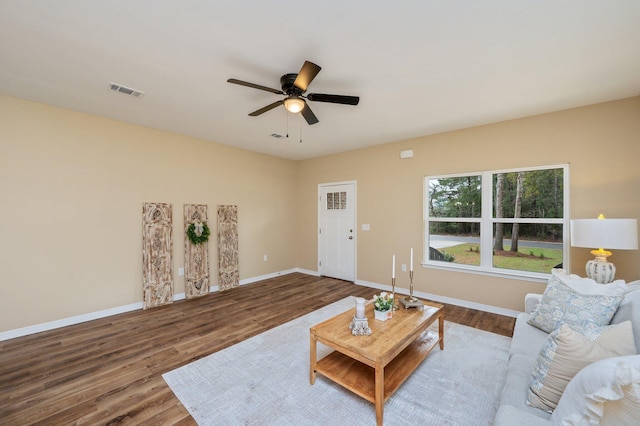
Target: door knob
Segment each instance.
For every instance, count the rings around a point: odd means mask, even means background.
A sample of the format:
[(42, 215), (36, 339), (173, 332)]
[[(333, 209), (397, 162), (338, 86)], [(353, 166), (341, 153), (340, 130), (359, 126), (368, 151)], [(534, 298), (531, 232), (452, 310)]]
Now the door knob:
[(349, 236), (349, 239), (352, 240), (353, 238), (353, 236)]

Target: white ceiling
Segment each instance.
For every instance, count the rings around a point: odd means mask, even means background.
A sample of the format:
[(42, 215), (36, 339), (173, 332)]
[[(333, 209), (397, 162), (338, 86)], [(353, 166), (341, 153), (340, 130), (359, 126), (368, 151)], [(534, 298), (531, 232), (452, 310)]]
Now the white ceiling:
[[(392, 1), (298, 0), (55, 0), (1, 0), (0, 5), (0, 93), (21, 98), (191, 136), (290, 159), (303, 159), (498, 121), (640, 95), (640, 0), (400, 0)], [(307, 91), (360, 96), (359, 106), (308, 102), (321, 122), (309, 127), (299, 115), (288, 115), (282, 106), (254, 118), (246, 114), (284, 97), (225, 82), (231, 77), (278, 89), (281, 74), (298, 72), (305, 59), (323, 67)], [(111, 81), (146, 92), (139, 100), (108, 90)], [(269, 135), (289, 133), (289, 138), (276, 139)]]

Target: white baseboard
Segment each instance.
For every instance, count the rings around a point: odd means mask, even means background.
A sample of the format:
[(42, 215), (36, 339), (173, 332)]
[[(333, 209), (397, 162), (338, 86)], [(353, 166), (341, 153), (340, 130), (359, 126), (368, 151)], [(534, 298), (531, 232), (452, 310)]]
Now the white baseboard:
[(242, 280), (240, 280), (240, 285), (243, 285), (248, 284), (267, 279), (274, 278), (279, 276), (286, 275), (296, 272), (298, 272), (296, 268), (292, 268), (290, 269), (281, 271), (263, 275), (250, 278)]
[[(15, 338), (68, 326), (127, 312), (142, 309), (144, 304), (140, 302), (75, 316), (7, 331), (0, 333), (0, 341), (3, 341)], [(471, 302), (465, 300), (452, 298), (421, 292), (413, 292), (417, 297), (460, 306), (492, 313), (513, 317), (517, 316), (519, 312), (502, 308)], [(239, 284), (244, 285), (297, 272), (314, 276), (320, 276), (318, 271), (309, 270), (301, 268), (292, 268), (290, 269), (241, 280)], [(379, 289), (385, 291), (391, 291), (391, 286), (356, 279), (355, 284)], [(174, 294), (173, 301), (185, 299), (185, 293)], [(219, 286), (213, 286), (209, 289), (211, 293), (219, 291)], [(405, 289), (399, 289), (398, 294), (409, 294)]]
[(320, 275), (319, 271), (315, 271), (301, 268), (295, 268), (295, 272), (303, 273), (303, 274), (315, 276), (320, 276)]
[[(461, 299), (454, 298), (433, 294), (418, 291), (414, 291), (414, 296), (424, 299), (432, 300), (437, 302), (459, 306), (482, 311), (516, 318), (520, 312), (514, 310), (477, 303)], [(393, 288), (389, 285), (385, 285), (356, 279), (355, 284), (379, 289), (385, 291), (391, 292)], [(396, 293), (404, 295), (409, 295), (409, 290), (402, 288), (396, 288)]]
[[(106, 317), (144, 308), (142, 302), (137, 302), (131, 304), (107, 309), (66, 318), (7, 331), (0, 333), (0, 341), (2, 341), (68, 326)], [(296, 272), (299, 272), (296, 267), (291, 269), (241, 280), (239, 284), (243, 285)], [(185, 299), (185, 292), (173, 295), (174, 301)], [(218, 285), (210, 287), (210, 293), (215, 292), (220, 290)]]
[(143, 309), (143, 302), (136, 302), (136, 303), (103, 310), (75, 316), (62, 319), (11, 330), (0, 333), (0, 341), (2, 341), (14, 338), (51, 330), (92, 320), (136, 310)]

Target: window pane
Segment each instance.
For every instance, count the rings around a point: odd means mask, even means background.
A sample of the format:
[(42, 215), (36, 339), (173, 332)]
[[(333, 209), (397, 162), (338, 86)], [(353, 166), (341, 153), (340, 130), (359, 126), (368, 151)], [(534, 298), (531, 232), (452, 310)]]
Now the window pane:
[(479, 266), (480, 264), (480, 223), (456, 222), (430, 222), (429, 227), (429, 260)]
[(493, 218), (562, 218), (564, 209), (563, 202), (563, 168), (514, 172), (493, 174), (493, 195), (494, 199)]
[[(494, 227), (493, 240), (493, 256), (492, 265), (497, 268), (546, 273), (550, 273), (552, 268), (562, 267), (563, 259), (562, 224), (551, 224), (495, 223)], [(513, 239), (515, 234), (517, 238)]]
[[(485, 272), (536, 277), (541, 274), (549, 275), (553, 267), (563, 267), (564, 257), (568, 256), (568, 247), (563, 245), (563, 231), (569, 225), (564, 211), (570, 207), (564, 204), (568, 197), (569, 185), (565, 186), (568, 176), (568, 165), (558, 165), (548, 168), (498, 170), (478, 172), (469, 175), (425, 176), (425, 204), (424, 209), (425, 231), (429, 253), (426, 257), (428, 263), (435, 263), (445, 268), (449, 265), (474, 265), (466, 270), (470, 272)], [(480, 229), (486, 230), (481, 236)]]
[(429, 192), (428, 200), (429, 204), (429, 213), (431, 217), (450, 217), (481, 218), (481, 176), (467, 176), (459, 177), (430, 179), (428, 184)]

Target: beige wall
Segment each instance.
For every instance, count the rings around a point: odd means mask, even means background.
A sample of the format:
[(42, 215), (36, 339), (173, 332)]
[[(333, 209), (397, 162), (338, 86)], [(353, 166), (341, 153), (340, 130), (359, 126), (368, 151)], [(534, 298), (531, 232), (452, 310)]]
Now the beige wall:
[[(215, 236), (217, 204), (237, 204), (239, 211), (240, 280), (247, 279), (295, 267), (298, 163), (178, 135), (11, 98), (0, 96), (0, 332), (140, 302), (142, 298), (141, 214), (143, 202), (165, 202), (173, 204), (174, 274), (174, 293), (184, 293), (184, 279), (177, 274), (184, 261), (183, 203), (200, 203), (209, 205), (209, 222)], [(217, 285), (217, 240), (214, 236), (209, 243), (212, 284)], [(263, 254), (268, 254), (268, 262), (263, 261)]]
[[(417, 250), (416, 258), (422, 255), (422, 214), (423, 176), (428, 175), (570, 163), (570, 198), (571, 218), (594, 218), (601, 212), (610, 217), (640, 218), (640, 97), (628, 99), (404, 141), (300, 162), (299, 199), (298, 267), (316, 269), (317, 255), (317, 184), (353, 180), (357, 181), (357, 280), (390, 285), (390, 260), (395, 253), (399, 263), (408, 263), (410, 246)], [(485, 276), (418, 267), (414, 274), (415, 290), (508, 309), (523, 310), (523, 296), (528, 292), (540, 292), (545, 289), (542, 283)], [(640, 251), (618, 251), (609, 259), (617, 265), (619, 278), (629, 280), (640, 279)], [(591, 257), (589, 250), (574, 248), (571, 252), (571, 272), (584, 275), (584, 263)], [(400, 287), (408, 288), (408, 273), (399, 273), (396, 284)], [(414, 158), (399, 159), (400, 150), (414, 150)], [(363, 223), (371, 225), (371, 231), (360, 231)]]
[[(425, 175), (566, 163), (571, 163), (571, 217), (595, 217), (600, 211), (611, 217), (640, 217), (640, 97), (405, 141), (299, 162), (280, 159), (191, 138), (2, 96), (0, 100), (0, 332), (141, 302), (141, 205), (146, 201), (173, 203), (175, 293), (184, 292), (184, 280), (176, 274), (183, 261), (182, 207), (184, 203), (208, 203), (214, 231), (217, 204), (239, 205), (240, 255), (240, 279), (247, 279), (296, 267), (317, 271), (317, 184), (356, 179), (358, 192), (357, 279), (387, 285), (390, 256), (397, 253), (399, 263), (407, 263), (410, 246), (420, 253), (422, 236), (422, 182)], [(416, 290), (519, 311), (524, 293), (544, 290), (540, 283), (444, 271), (418, 267), (414, 278)], [(640, 251), (615, 251), (612, 259), (618, 267), (619, 278), (640, 279)], [(590, 256), (587, 249), (572, 249), (572, 271), (583, 275), (583, 265)], [(217, 283), (217, 252), (214, 240), (209, 244), (212, 282)], [(399, 151), (413, 148), (414, 158), (400, 161)], [(407, 287), (407, 274), (398, 273), (398, 286)], [(363, 223), (371, 224), (371, 232), (359, 231)]]

